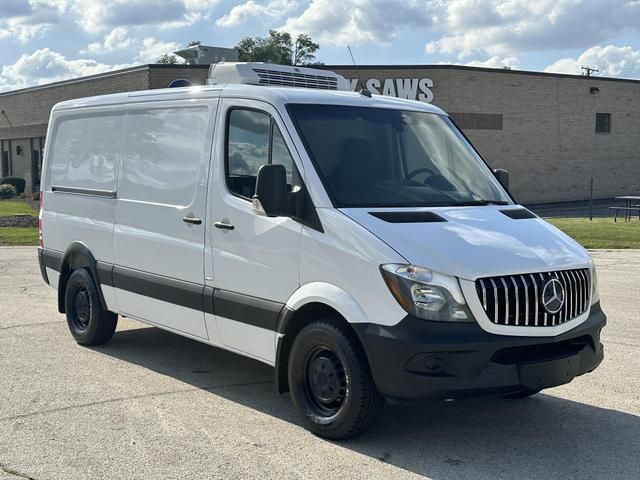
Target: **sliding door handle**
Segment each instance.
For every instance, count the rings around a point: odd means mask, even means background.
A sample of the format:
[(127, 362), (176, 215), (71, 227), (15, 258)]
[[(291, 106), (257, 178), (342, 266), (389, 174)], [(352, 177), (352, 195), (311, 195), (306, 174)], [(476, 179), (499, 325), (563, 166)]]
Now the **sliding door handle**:
[(234, 225), (228, 223), (220, 222), (216, 222), (215, 221), (214, 226), (219, 229), (230, 230), (234, 230)]
[(184, 217), (182, 218), (183, 222), (190, 224), (199, 225), (203, 222), (202, 221), (200, 218), (192, 217)]

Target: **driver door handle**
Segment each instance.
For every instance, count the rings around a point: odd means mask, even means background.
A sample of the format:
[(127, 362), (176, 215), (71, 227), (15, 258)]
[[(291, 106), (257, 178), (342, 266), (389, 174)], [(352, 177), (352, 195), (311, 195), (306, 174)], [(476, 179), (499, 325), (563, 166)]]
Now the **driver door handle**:
[(200, 218), (186, 216), (182, 218), (183, 222), (190, 224), (199, 225), (203, 222), (202, 221)]
[(228, 223), (220, 222), (216, 222), (215, 221), (214, 226), (219, 229), (230, 230), (234, 230), (234, 225)]

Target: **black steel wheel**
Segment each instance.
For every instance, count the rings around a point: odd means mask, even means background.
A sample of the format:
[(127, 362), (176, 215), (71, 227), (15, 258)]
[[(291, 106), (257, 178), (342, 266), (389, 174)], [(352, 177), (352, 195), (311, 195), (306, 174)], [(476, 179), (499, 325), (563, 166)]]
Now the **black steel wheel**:
[(346, 439), (362, 433), (372, 426), (382, 410), (384, 399), (377, 391), (371, 375), (366, 356), (357, 338), (353, 332), (330, 320), (313, 322), (301, 330), (296, 337), (291, 348), (288, 367), (289, 386), (293, 403), (301, 415), (306, 428), (317, 435), (332, 439)]
[(315, 406), (318, 413), (329, 418), (338, 413), (346, 398), (347, 379), (344, 367), (336, 353), (326, 346), (321, 346), (310, 351), (305, 363), (303, 382), (309, 399)]
[(89, 271), (82, 267), (73, 271), (66, 285), (65, 298), (65, 310), (69, 329), (76, 342), (82, 345), (97, 345), (107, 342), (114, 334), (117, 323), (117, 315), (102, 308), (97, 288)]

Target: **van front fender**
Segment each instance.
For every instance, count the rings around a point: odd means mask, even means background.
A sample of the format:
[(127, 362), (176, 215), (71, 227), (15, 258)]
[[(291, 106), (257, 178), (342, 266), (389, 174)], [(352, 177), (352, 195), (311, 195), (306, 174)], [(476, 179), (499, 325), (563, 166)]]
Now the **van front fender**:
[(345, 318), (348, 323), (362, 323), (370, 321), (364, 311), (355, 299), (344, 290), (334, 285), (324, 282), (310, 282), (300, 287), (294, 292), (286, 303), (286, 307), (291, 310), (295, 311), (310, 303), (317, 303), (326, 305), (332, 308)]

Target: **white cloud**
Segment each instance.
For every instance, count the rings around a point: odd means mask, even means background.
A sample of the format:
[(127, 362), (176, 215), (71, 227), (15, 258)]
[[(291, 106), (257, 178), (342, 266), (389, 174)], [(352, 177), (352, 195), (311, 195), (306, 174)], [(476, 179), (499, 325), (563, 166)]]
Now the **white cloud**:
[(638, 31), (640, 24), (640, 2), (636, 0), (484, 0), (450, 0), (432, 3), (441, 9), (437, 24), (444, 35), (426, 45), (426, 52), (454, 55), (461, 59), (479, 54), (491, 56), (509, 56), (525, 50), (530, 51), (575, 48), (585, 48), (627, 31)]
[(174, 42), (165, 42), (152, 37), (148, 37), (143, 40), (141, 49), (138, 55), (136, 56), (135, 61), (139, 63), (153, 63), (165, 53), (170, 54), (179, 49), (179, 45)]
[(599, 70), (598, 75), (615, 77), (640, 78), (640, 50), (633, 50), (631, 46), (621, 47), (610, 45), (606, 46), (597, 46), (590, 48), (585, 51), (577, 58), (562, 58), (545, 68), (545, 72), (576, 74), (582, 74), (581, 66), (597, 67)]
[(253, 0), (236, 5), (225, 15), (216, 20), (216, 25), (224, 27), (233, 27), (241, 23), (251, 17), (257, 17), (262, 19), (271, 20), (278, 18), (282, 18), (296, 8), (298, 2), (291, 0), (271, 0), (265, 3), (259, 3)]
[(89, 44), (86, 51), (82, 51), (79, 53), (86, 53), (101, 54), (108, 53), (129, 48), (132, 44), (132, 40), (129, 36), (127, 28), (123, 27), (117, 27), (105, 36), (103, 42), (98, 42)]
[(520, 61), (517, 57), (513, 56), (507, 57), (493, 56), (485, 60), (473, 60), (465, 63), (465, 65), (470, 66), (482, 67), (489, 68), (505, 68), (505, 67), (517, 69), (520, 65)]
[(27, 42), (33, 38), (43, 34), (50, 26), (59, 22), (64, 11), (65, 3), (61, 0), (1, 0), (0, 5), (0, 39), (14, 38), (22, 42)]
[(68, 59), (63, 55), (48, 48), (42, 48), (30, 54), (24, 54), (13, 64), (4, 66), (0, 71), (0, 90), (10, 90), (83, 76), (95, 74), (126, 67), (131, 65), (110, 65), (99, 63), (91, 59)]
[(394, 38), (398, 30), (405, 28), (428, 28), (432, 22), (427, 1), (421, 0), (311, 0), (304, 11), (299, 16), (288, 18), (281, 28), (293, 34), (302, 33), (309, 33), (313, 39), (328, 45), (353, 45), (367, 42), (388, 43)]
[(210, 10), (217, 4), (218, 0), (99, 0), (72, 0), (71, 10), (75, 16), (77, 23), (87, 32), (101, 32), (119, 26), (148, 25), (154, 25), (164, 28), (175, 28), (189, 25), (208, 18)]

